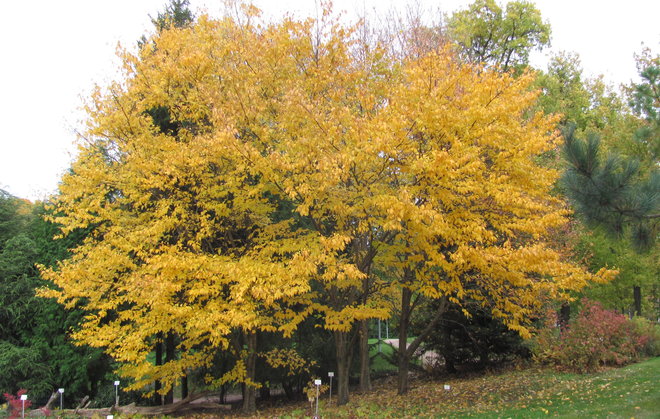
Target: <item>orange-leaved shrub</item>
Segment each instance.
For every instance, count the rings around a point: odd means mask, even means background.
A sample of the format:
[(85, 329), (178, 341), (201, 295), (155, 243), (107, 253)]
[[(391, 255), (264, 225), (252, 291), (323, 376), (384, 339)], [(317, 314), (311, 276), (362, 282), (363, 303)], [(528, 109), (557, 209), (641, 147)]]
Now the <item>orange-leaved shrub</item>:
[(558, 327), (542, 329), (535, 339), (534, 351), (536, 359), (545, 364), (553, 365), (559, 369), (578, 372), (590, 372), (605, 366), (620, 366), (634, 362), (645, 356), (657, 356), (660, 352), (660, 327), (643, 318), (630, 319), (623, 315), (604, 308), (597, 302), (585, 300), (583, 307), (578, 316), (570, 322), (566, 328), (561, 331)]

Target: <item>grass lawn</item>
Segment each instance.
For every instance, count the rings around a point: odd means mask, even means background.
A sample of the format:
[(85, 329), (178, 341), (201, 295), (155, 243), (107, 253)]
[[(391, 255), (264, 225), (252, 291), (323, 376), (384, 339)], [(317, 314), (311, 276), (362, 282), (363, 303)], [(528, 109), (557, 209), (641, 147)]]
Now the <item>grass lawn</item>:
[(389, 362), (388, 359), (392, 357), (394, 351), (391, 345), (384, 342), (380, 343), (380, 353), (378, 346), (378, 339), (369, 339), (371, 363), (371, 368), (376, 376), (382, 375), (384, 373), (392, 373), (397, 371), (397, 367)]
[[(433, 418), (437, 417), (466, 418), (535, 418), (540, 417), (587, 418), (660, 418), (660, 357), (623, 368), (609, 370), (594, 374), (582, 375), (559, 373), (548, 370), (530, 369), (509, 371), (504, 373), (441, 381), (413, 382), (413, 387), (406, 397), (397, 396), (394, 378), (380, 383), (372, 393), (361, 395), (352, 394), (350, 403), (344, 407), (328, 406), (324, 396), (319, 412), (324, 418)], [(306, 404), (259, 413), (258, 417), (308, 417), (310, 411)], [(444, 389), (445, 383), (451, 387), (448, 391)]]

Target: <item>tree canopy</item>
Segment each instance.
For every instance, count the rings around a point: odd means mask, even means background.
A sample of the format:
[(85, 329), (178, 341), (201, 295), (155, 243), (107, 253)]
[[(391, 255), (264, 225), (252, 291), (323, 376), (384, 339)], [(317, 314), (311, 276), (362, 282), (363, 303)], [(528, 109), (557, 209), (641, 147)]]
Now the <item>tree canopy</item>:
[[(537, 156), (557, 145), (556, 119), (529, 111), (538, 94), (530, 90), (533, 74), (512, 75), (462, 62), (446, 47), (396, 60), (384, 44), (368, 48), (355, 37), (356, 28), (340, 25), (326, 9), (320, 21), (287, 19), (263, 24), (256, 9), (246, 6), (242, 19), (199, 17), (193, 24), (162, 29), (135, 55), (123, 52), (125, 76), (105, 89), (98, 88), (87, 104), (88, 125), (71, 172), (63, 178), (52, 219), (62, 225), (63, 236), (84, 228), (89, 232), (70, 257), (42, 274), (59, 288), (41, 291), (69, 307), (83, 307), (88, 313), (74, 336), (79, 343), (103, 348), (122, 364), (121, 374), (131, 379), (131, 388), (144, 388), (159, 379), (165, 391), (189, 371), (210, 365), (218, 352), (232, 350), (232, 333), (244, 334), (246, 346), (237, 348), (235, 365), (226, 374), (206, 377), (209, 384), (240, 382), (255, 388), (252, 352), (255, 332), (277, 332), (289, 337), (310, 314), (322, 318), (322, 326), (336, 334), (340, 404), (348, 401), (348, 337), (359, 320), (389, 317), (391, 306), (386, 296), (404, 288), (433, 299), (446, 298), (459, 305), (466, 299), (490, 307), (493, 315), (524, 336), (535, 309), (545, 297), (560, 297), (608, 274), (591, 275), (569, 262), (545, 240), (548, 232), (565, 224), (567, 213), (558, 199), (549, 193), (559, 173), (537, 165)], [(177, 355), (156, 366), (147, 357), (154, 344), (169, 335), (176, 343)], [(516, 48), (502, 55), (505, 65), (525, 57)], [(159, 116), (158, 109), (167, 110), (167, 126)]]
[(549, 24), (543, 21), (540, 12), (531, 1), (508, 1), (504, 10), (493, 0), (476, 0), (465, 10), (453, 13), (448, 19), (447, 24), (449, 35), (459, 46), (461, 55), (470, 62), (481, 63), (498, 66), (506, 70), (527, 65), (530, 52), (534, 49), (541, 49), (550, 44), (551, 29)]

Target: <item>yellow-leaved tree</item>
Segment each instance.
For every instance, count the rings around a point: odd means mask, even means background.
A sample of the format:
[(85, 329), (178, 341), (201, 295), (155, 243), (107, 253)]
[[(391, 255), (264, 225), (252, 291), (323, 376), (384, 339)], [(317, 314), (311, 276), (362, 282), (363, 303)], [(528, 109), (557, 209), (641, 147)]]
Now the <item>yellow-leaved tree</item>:
[(556, 118), (529, 112), (538, 94), (530, 90), (532, 75), (518, 77), (458, 61), (448, 49), (441, 48), (421, 56), (404, 60), (398, 85), (392, 86), (384, 118), (389, 124), (392, 148), (383, 151), (382, 157), (393, 162), (388, 182), (396, 187), (397, 194), (384, 201), (392, 227), (398, 231), (389, 253), (391, 260), (387, 267), (401, 287), (399, 342), (407, 342), (411, 313), (419, 298), (440, 300), (433, 320), (405, 347), (399, 348), (399, 394), (407, 393), (409, 361), (423, 340), (436, 326), (449, 302), (460, 305), (468, 301), (489, 307), (494, 315), (525, 337), (529, 337), (528, 322), (537, 315), (542, 302), (554, 298), (566, 298), (569, 291), (580, 289), (592, 280), (606, 280), (612, 273), (604, 271), (594, 276), (565, 260), (564, 255), (552, 247), (548, 234), (568, 222), (563, 202), (549, 193), (559, 173), (538, 164), (539, 156), (557, 146)]
[[(92, 96), (88, 109), (90, 123), (71, 173), (64, 177), (56, 204), (64, 234), (81, 227), (91, 232), (72, 258), (43, 273), (59, 287), (42, 293), (90, 311), (74, 337), (81, 343), (104, 348), (122, 364), (120, 373), (133, 379), (133, 388), (142, 388), (160, 380), (165, 391), (187, 372), (210, 364), (215, 353), (230, 348), (230, 335), (240, 333), (246, 346), (233, 369), (223, 376), (209, 378), (212, 383), (241, 382), (253, 391), (245, 393), (245, 409), (254, 410), (256, 332), (260, 330), (291, 334), (305, 317), (314, 312), (323, 319), (323, 326), (334, 333), (338, 372), (338, 403), (347, 403), (351, 353), (359, 329), (366, 344), (366, 319), (390, 316), (392, 292), (401, 292), (401, 332), (405, 338), (412, 302), (417, 296), (460, 303), (468, 298), (488, 305), (513, 328), (526, 335), (525, 324), (542, 296), (555, 297), (594, 278), (566, 262), (544, 242), (545, 233), (565, 222), (565, 212), (549, 192), (557, 174), (534, 163), (537, 156), (555, 145), (554, 119), (526, 113), (535, 100), (526, 76), (518, 78), (458, 62), (448, 49), (414, 54), (389, 54), (386, 46), (361, 44), (353, 28), (341, 26), (327, 8), (319, 21), (285, 19), (277, 23), (259, 24), (258, 11), (248, 6), (241, 19), (201, 17), (189, 27), (163, 30), (135, 56), (124, 52), (125, 78)], [(146, 360), (155, 343), (167, 338), (176, 347), (161, 366)], [(400, 351), (401, 393), (407, 390), (407, 364), (412, 348)]]
[[(250, 116), (244, 112), (244, 103), (268, 85), (247, 85), (248, 49), (264, 44), (262, 35), (231, 20), (215, 21), (202, 17), (194, 26), (165, 30), (142, 48), (138, 57), (124, 52), (125, 78), (104, 90), (98, 88), (87, 107), (88, 127), (80, 142), (79, 156), (62, 182), (55, 203), (63, 234), (82, 228), (90, 231), (83, 245), (74, 250), (74, 256), (51, 269), (42, 272), (59, 287), (41, 292), (71, 307), (76, 305), (90, 312), (72, 336), (82, 344), (105, 348), (121, 365), (119, 373), (132, 379), (130, 389), (140, 389), (159, 381), (164, 394), (189, 371), (209, 366), (218, 350), (230, 350), (232, 333), (244, 336), (236, 352), (242, 356), (232, 370), (220, 377), (208, 377), (212, 383), (241, 382), (254, 390), (255, 335), (258, 330), (291, 332), (303, 317), (285, 307), (300, 304), (298, 298), (309, 293), (309, 276), (317, 271), (310, 254), (317, 254), (318, 241), (306, 231), (294, 228), (292, 219), (277, 219), (281, 204), (266, 184), (256, 178), (241, 144), (254, 134), (248, 130)], [(168, 355), (163, 365), (153, 365), (146, 357), (161, 340), (168, 340)], [(254, 391), (246, 394), (246, 410), (254, 409)]]

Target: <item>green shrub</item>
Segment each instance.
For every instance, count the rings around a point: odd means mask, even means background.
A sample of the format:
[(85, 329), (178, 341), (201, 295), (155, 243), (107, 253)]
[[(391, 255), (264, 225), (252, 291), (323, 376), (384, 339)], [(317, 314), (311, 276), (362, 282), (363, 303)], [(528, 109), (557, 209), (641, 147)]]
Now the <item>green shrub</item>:
[(660, 324), (654, 323), (643, 317), (635, 317), (630, 321), (632, 324), (637, 335), (648, 337), (645, 344), (640, 349), (642, 355), (651, 357), (660, 356)]

